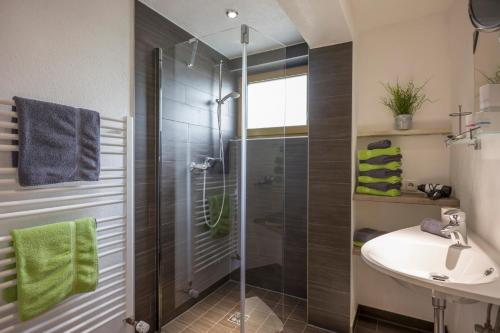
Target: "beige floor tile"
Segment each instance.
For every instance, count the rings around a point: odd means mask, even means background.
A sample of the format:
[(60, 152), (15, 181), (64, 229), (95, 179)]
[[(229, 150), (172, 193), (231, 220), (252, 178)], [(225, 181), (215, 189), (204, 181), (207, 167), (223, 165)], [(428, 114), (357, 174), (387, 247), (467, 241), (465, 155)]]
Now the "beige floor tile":
[(227, 315), (228, 311), (222, 311), (215, 306), (214, 307), (204, 314), (203, 317), (212, 322), (215, 323), (219, 322), (221, 320)]
[(290, 319), (285, 322), (283, 330), (280, 332), (285, 333), (302, 333), (306, 326), (306, 323), (303, 322)]
[(198, 319), (190, 325), (188, 325), (196, 331), (197, 331), (201, 333), (204, 333), (210, 330), (215, 324), (216, 323), (209, 320), (205, 317), (201, 317)]
[(176, 319), (174, 319), (166, 325), (161, 329), (161, 333), (178, 333), (180, 332), (188, 326)]
[(186, 311), (177, 317), (176, 320), (177, 320), (187, 325), (189, 325), (199, 318), (201, 315), (201, 313), (197, 313), (191, 309), (187, 311)]
[(307, 307), (305, 302), (301, 301), (299, 302), (298, 302), (294, 309), (292, 313), (290, 314), (289, 319), (292, 319), (300, 321), (307, 321)]
[(206, 333), (230, 333), (232, 332), (234, 328), (230, 328), (225, 326), (221, 324), (218, 324), (214, 326)]

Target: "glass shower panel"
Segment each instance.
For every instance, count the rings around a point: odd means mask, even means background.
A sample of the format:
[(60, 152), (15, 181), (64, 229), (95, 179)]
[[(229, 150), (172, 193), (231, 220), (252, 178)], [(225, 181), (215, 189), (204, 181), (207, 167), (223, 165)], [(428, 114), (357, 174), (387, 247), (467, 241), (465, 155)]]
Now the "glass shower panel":
[[(285, 236), (285, 130), (288, 105), (286, 75), (286, 51), (283, 45), (249, 27), (245, 67), (240, 27), (183, 42), (163, 51), (162, 76), (161, 197), (159, 235), (159, 270), (158, 279), (160, 328), (176, 317), (197, 314), (209, 304), (224, 313), (216, 324), (243, 332), (252, 332), (259, 328), (271, 332), (278, 332), (283, 328), (290, 309), (288, 298), (284, 296)], [(251, 116), (272, 118), (272, 126), (253, 126), (248, 134), (244, 126), (246, 100), (249, 105), (257, 105), (259, 112)], [(248, 92), (263, 82), (270, 82), (275, 92), (261, 97)], [(242, 204), (246, 204), (246, 215), (241, 214)]]
[[(242, 107), (242, 117), (246, 112), (247, 128), (250, 128), (248, 120), (253, 120), (252, 131), (247, 131), (247, 139), (240, 144), (246, 146), (246, 155), (242, 155), (240, 161), (246, 165), (246, 218), (240, 223), (245, 223), (245, 232), (244, 237), (246, 246), (244, 266), (244, 276), (245, 284), (240, 287), (245, 290), (245, 301), (242, 305), (245, 321), (241, 325), (241, 332), (253, 332), (258, 329), (268, 332), (280, 332), (285, 325), (287, 308), (284, 293), (284, 278), (285, 192), (285, 154), (286, 95), (287, 87), (284, 79), (286, 75), (286, 48), (281, 44), (251, 28), (249, 28), (248, 44), (241, 57), (245, 57), (247, 66), (242, 68), (242, 76), (246, 74), (247, 90), (242, 92), (242, 105), (247, 104), (247, 108)], [(264, 84), (267, 91), (261, 91)]]
[(227, 58), (197, 39), (191, 39), (163, 52), (162, 144), (160, 249), (159, 282), (159, 321), (162, 326), (177, 316), (185, 312), (206, 296), (228, 281), (232, 271), (238, 264), (239, 229), (236, 219), (237, 203), (236, 167), (230, 162), (229, 141), (236, 136), (237, 124), (237, 75), (230, 71)]

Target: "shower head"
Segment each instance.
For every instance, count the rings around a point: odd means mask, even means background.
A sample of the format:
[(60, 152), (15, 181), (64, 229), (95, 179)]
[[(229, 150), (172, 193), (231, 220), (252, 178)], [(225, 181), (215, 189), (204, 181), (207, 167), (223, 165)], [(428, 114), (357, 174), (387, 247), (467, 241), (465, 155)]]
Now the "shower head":
[(234, 92), (234, 91), (225, 96), (221, 99), (217, 99), (216, 102), (220, 104), (224, 104), (226, 100), (231, 99), (229, 98), (237, 99), (241, 96), (240, 95), (238, 92)]

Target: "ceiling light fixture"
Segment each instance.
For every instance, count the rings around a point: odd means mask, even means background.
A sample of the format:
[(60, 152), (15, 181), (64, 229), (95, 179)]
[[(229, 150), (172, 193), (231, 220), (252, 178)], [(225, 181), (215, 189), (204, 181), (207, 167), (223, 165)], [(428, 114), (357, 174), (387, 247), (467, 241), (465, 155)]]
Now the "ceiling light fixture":
[(232, 19), (236, 18), (239, 14), (236, 10), (232, 9), (228, 9), (226, 12), (226, 16), (231, 19)]

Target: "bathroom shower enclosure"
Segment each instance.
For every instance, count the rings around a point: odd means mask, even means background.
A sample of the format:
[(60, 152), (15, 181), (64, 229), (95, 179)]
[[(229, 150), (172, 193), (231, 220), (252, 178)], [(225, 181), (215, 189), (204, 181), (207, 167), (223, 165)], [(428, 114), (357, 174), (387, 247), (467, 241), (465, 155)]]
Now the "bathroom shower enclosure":
[[(240, 29), (231, 29), (197, 39), (192, 38), (169, 49), (155, 49), (155, 95), (156, 125), (155, 132), (156, 220), (159, 231), (156, 238), (158, 276), (157, 281), (157, 327), (161, 328), (175, 318), (195, 311), (209, 294), (222, 290), (226, 292), (228, 316), (219, 323), (245, 333), (245, 327), (258, 325), (278, 331), (283, 328), (285, 307), (284, 241), (285, 229), (285, 132), (286, 110), (275, 110), (278, 115), (268, 115), (278, 119), (281, 125), (273, 128), (273, 138), (248, 138), (248, 78), (272, 72), (276, 77), (286, 77), (286, 50), (284, 46), (244, 24)], [(231, 45), (231, 57), (225, 56), (207, 45)], [(284, 79), (280, 88), (286, 91)]]

